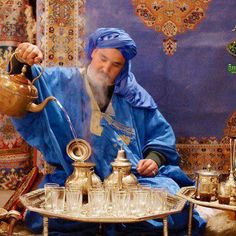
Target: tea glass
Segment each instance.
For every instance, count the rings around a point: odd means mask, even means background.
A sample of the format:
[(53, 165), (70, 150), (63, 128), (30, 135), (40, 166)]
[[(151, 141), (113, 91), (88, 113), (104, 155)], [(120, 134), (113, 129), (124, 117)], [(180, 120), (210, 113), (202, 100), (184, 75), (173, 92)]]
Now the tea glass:
[(52, 210), (55, 212), (62, 212), (64, 211), (65, 201), (65, 187), (54, 187), (52, 190)]
[(50, 210), (52, 209), (52, 189), (56, 187), (59, 187), (59, 184), (55, 183), (47, 183), (44, 185), (45, 197), (45, 209)]
[(209, 182), (205, 182), (201, 181), (203, 182), (198, 185), (200, 185), (199, 187), (199, 191), (200, 199), (201, 201), (205, 201), (209, 202), (211, 201), (212, 193), (211, 186)]
[(152, 211), (156, 212), (161, 211), (167, 210), (167, 198), (168, 194), (166, 189), (162, 188), (153, 188), (151, 194), (151, 206)]
[(118, 190), (118, 187), (116, 186), (106, 186), (105, 188), (106, 202), (106, 206), (105, 204), (107, 214), (109, 215), (113, 215), (113, 210), (115, 201), (113, 192)]
[(141, 216), (146, 214), (149, 213), (150, 209), (150, 199), (151, 189), (147, 190), (148, 189), (140, 189), (136, 191), (134, 197), (134, 205), (136, 209), (136, 215)]
[(104, 189), (102, 188), (97, 188), (95, 189), (90, 189), (88, 193), (88, 198), (89, 210), (89, 214), (92, 216), (99, 216), (103, 215), (106, 211), (106, 193)]
[(128, 191), (116, 189), (113, 189), (112, 194), (113, 205), (112, 212), (113, 215), (118, 217), (122, 217), (127, 215), (129, 210), (129, 204), (130, 200), (129, 196), (130, 196)]
[(224, 204), (228, 205), (230, 202), (230, 187), (228, 184), (227, 186), (225, 182), (221, 182), (219, 185), (218, 190), (218, 200), (220, 204)]
[(75, 213), (81, 210), (82, 206), (82, 193), (81, 189), (75, 188), (71, 188), (71, 187), (66, 189), (66, 204), (67, 210), (71, 212), (75, 212)]

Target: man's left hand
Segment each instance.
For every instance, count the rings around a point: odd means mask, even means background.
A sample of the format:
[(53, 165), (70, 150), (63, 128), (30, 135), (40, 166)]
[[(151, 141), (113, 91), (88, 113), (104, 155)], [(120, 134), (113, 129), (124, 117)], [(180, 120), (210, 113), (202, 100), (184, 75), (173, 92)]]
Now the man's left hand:
[(137, 170), (139, 174), (143, 176), (147, 176), (151, 177), (156, 176), (156, 175), (158, 171), (158, 166), (156, 162), (154, 160), (150, 159), (143, 159), (139, 161), (137, 166)]

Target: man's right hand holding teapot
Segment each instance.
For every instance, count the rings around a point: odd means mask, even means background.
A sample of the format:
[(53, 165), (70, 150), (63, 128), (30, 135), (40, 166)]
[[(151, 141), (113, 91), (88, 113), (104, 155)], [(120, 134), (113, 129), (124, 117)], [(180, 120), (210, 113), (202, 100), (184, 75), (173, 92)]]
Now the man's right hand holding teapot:
[(15, 55), (17, 60), (23, 63), (25, 63), (31, 66), (31, 65), (35, 64), (39, 64), (43, 59), (43, 55), (39, 48), (35, 45), (31, 44), (27, 42), (19, 44), (15, 51), (16, 54)]

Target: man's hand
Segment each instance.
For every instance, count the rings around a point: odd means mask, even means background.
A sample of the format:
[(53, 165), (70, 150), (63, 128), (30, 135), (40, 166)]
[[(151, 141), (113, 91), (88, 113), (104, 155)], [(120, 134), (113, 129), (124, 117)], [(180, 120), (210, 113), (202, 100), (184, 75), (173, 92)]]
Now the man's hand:
[(39, 48), (35, 45), (28, 43), (20, 43), (16, 49), (16, 58), (21, 62), (28, 63), (26, 64), (31, 65), (36, 64), (41, 62), (43, 58), (43, 55)]
[(143, 176), (147, 176), (152, 177), (156, 175), (158, 171), (158, 166), (156, 162), (150, 159), (143, 159), (139, 161), (137, 166), (137, 170), (139, 174)]

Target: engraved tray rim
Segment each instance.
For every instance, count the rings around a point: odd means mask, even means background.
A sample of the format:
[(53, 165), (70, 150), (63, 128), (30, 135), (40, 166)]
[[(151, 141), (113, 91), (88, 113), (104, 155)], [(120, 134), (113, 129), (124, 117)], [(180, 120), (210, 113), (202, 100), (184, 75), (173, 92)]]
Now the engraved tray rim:
[(39, 201), (44, 202), (44, 189), (42, 188), (30, 192), (21, 196), (20, 195), (20, 200), (23, 205), (29, 210), (35, 212), (36, 212), (46, 217), (53, 218), (61, 218), (63, 219), (84, 222), (107, 223), (127, 223), (138, 222), (153, 219), (164, 218), (168, 216), (169, 215), (178, 213), (182, 211), (185, 205), (186, 201), (186, 200), (175, 195), (168, 195), (168, 199), (176, 201), (175, 207), (170, 210), (162, 211), (158, 213), (160, 214), (150, 214), (152, 213), (142, 216), (124, 216), (118, 217), (108, 216), (100, 217), (82, 216), (72, 215), (65, 211), (61, 213), (57, 213), (44, 209), (45, 208), (35, 206)]
[(195, 204), (206, 207), (218, 209), (225, 210), (236, 211), (236, 206), (223, 204), (219, 204), (218, 201), (219, 200), (209, 202), (201, 201), (194, 198), (195, 193), (196, 189), (196, 187), (192, 186), (188, 187), (183, 187), (177, 192), (177, 196), (181, 197), (186, 200)]

